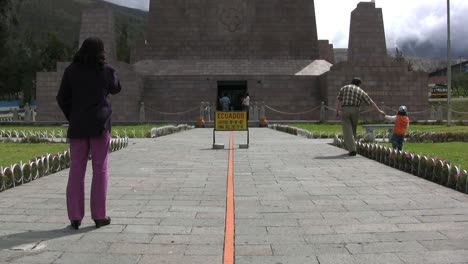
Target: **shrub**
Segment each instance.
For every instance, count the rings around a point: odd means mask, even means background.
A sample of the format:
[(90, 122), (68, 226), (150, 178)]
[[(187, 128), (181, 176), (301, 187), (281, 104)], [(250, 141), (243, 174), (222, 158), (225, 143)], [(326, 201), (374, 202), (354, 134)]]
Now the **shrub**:
[(8, 167), (4, 170), (4, 174), (5, 184), (6, 188), (12, 188), (14, 185), (14, 178), (12, 169)]
[(45, 174), (45, 167), (42, 159), (39, 159), (37, 162), (38, 177), (43, 177)]
[(433, 180), (434, 176), (434, 170), (436, 163), (434, 159), (428, 159), (426, 166), (425, 174), (425, 178), (431, 180)]
[(432, 178), (433, 181), (438, 183), (442, 181), (443, 179), (443, 170), (445, 163), (443, 160), (439, 159), (435, 158), (437, 159), (433, 159), (435, 162), (434, 174)]
[(466, 194), (467, 190), (467, 183), (468, 173), (465, 169), (464, 171), (457, 175), (457, 184), (456, 188), (458, 191), (465, 192)]
[(33, 180), (37, 179), (38, 175), (38, 164), (37, 166), (38, 161), (34, 161), (30, 163), (31, 173), (31, 179)]
[(31, 168), (30, 164), (26, 163), (24, 163), (22, 168), (23, 180), (24, 182), (28, 182), (31, 181)]
[(411, 161), (411, 173), (416, 176), (419, 176), (419, 163), (421, 159), (421, 156), (419, 155), (413, 155), (413, 157)]
[(58, 156), (54, 154), (53, 156), (52, 154), (52, 162), (53, 172), (56, 172), (60, 170), (60, 161)]
[(448, 179), (447, 185), (449, 188), (456, 189), (458, 180), (458, 175), (460, 175), (460, 171), (459, 167), (455, 166), (451, 166), (450, 172), (448, 176), (449, 176)]
[(13, 176), (14, 174), (15, 185), (21, 185), (23, 182), (23, 174), (21, 169), (19, 165), (18, 164), (14, 164), (16, 165), (13, 165)]

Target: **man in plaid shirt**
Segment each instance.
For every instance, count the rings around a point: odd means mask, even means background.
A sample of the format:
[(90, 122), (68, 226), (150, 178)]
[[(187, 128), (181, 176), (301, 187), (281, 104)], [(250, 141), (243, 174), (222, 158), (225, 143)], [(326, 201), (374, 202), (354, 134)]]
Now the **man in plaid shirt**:
[(338, 118), (341, 116), (343, 133), (344, 140), (346, 149), (348, 150), (350, 156), (355, 156), (357, 152), (356, 151), (355, 136), (356, 138), (356, 131), (359, 118), (359, 110), (361, 103), (365, 103), (369, 105), (373, 105), (374, 109), (384, 115), (385, 114), (373, 101), (366, 92), (362, 90), (359, 86), (362, 83), (359, 77), (354, 77), (350, 85), (347, 85), (341, 88), (336, 101), (336, 108), (337, 112), (336, 114)]

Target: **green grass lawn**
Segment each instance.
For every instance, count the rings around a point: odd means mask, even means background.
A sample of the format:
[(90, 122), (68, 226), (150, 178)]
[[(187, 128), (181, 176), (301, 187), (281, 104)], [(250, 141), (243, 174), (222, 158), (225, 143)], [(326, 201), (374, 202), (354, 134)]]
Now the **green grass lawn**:
[[(410, 125), (409, 131), (414, 131), (437, 132), (468, 132), (468, 126), (454, 126), (448, 127), (445, 125)], [(342, 134), (342, 129), (341, 124), (289, 124), (292, 126), (308, 130), (309, 131), (315, 131), (316, 133), (320, 132), (329, 133), (329, 132), (334, 134), (337, 133)], [(365, 133), (365, 128), (364, 130), (360, 124), (358, 127), (358, 134)], [(373, 132), (377, 133), (379, 132), (383, 132), (386, 130), (376, 130)]]
[[(449, 161), (453, 164), (457, 166), (461, 166), (463, 170), (468, 170), (468, 156), (467, 152), (468, 144), (467, 142), (451, 142), (449, 143), (404, 143), (403, 148), (404, 151), (407, 151), (422, 155), (429, 156), (432, 158), (440, 158)], [(388, 143), (384, 143), (380, 145), (391, 146), (392, 145)]]
[(51, 154), (55, 154), (59, 152), (63, 152), (69, 148), (69, 144), (57, 143), (43, 143), (37, 144), (15, 143), (0, 143), (0, 149), (1, 147), (0, 156), (0, 166), (6, 167), (21, 161), (25, 162), (35, 157), (41, 156), (48, 153)]

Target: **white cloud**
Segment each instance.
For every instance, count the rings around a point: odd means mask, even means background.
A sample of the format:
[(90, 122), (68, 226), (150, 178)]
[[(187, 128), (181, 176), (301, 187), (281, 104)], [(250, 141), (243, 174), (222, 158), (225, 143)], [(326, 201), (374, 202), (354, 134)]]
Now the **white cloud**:
[(143, 10), (149, 10), (149, 0), (104, 0), (118, 5), (125, 6), (133, 8), (135, 8)]
[[(446, 1), (436, 0), (376, 0), (376, 7), (381, 8), (383, 13), (387, 44), (389, 48), (397, 46), (399, 42), (406, 40), (409, 38), (419, 41), (425, 41), (433, 39), (446, 39)], [(361, 0), (315, 0), (318, 34), (320, 39), (328, 39), (333, 43), (335, 47), (347, 47), (349, 34), (350, 14)], [(453, 36), (462, 35), (463, 28), (456, 26), (456, 23), (467, 25), (468, 19), (463, 16), (468, 10), (468, 1), (464, 0), (451, 0), (451, 16), (453, 21), (452, 30)]]

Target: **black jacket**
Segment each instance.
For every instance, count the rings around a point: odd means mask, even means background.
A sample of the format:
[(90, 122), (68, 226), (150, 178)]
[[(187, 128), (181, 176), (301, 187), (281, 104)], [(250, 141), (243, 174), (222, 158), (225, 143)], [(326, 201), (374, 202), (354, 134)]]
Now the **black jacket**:
[(121, 90), (121, 86), (114, 69), (109, 64), (100, 69), (90, 69), (73, 62), (65, 71), (57, 97), (58, 104), (69, 122), (68, 134), (68, 138), (79, 138), (94, 137), (102, 135), (106, 131), (111, 131), (111, 120), (112, 108), (108, 94), (118, 94)]

